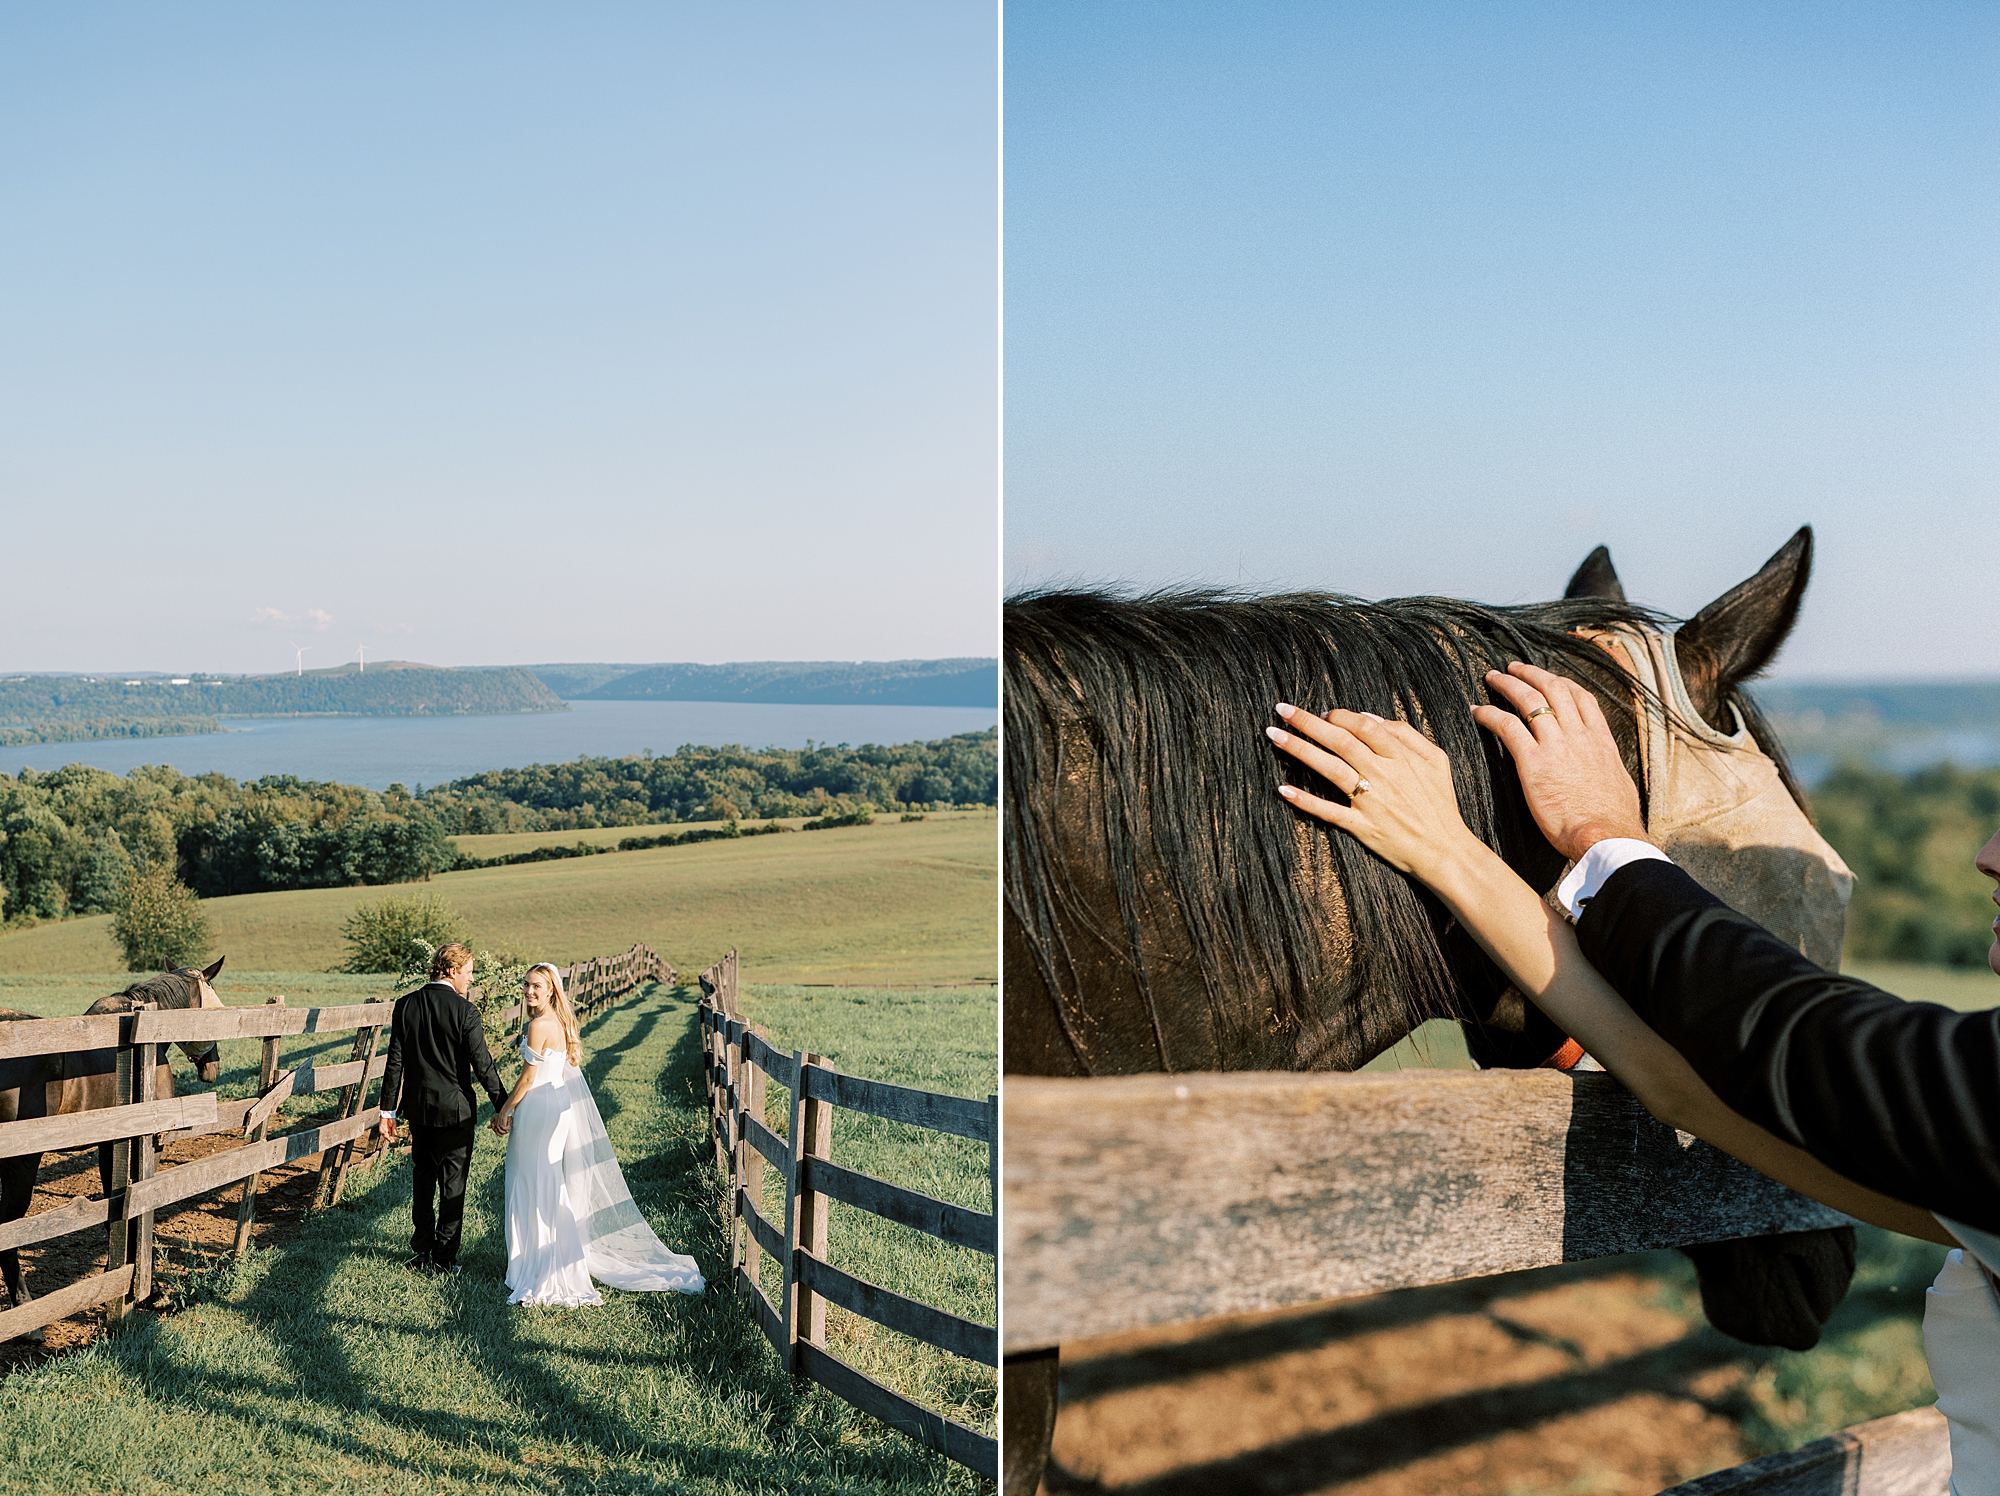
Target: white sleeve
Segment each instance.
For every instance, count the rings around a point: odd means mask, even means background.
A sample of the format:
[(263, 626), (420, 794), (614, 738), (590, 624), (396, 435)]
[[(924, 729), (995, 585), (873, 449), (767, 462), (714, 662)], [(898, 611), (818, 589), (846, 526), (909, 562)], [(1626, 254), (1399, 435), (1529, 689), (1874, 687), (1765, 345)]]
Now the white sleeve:
[(1672, 861), (1660, 849), (1645, 841), (1631, 838), (1607, 838), (1596, 843), (1578, 860), (1558, 885), (1556, 895), (1566, 914), (1573, 922), (1613, 873), (1630, 863), (1647, 860)]
[(1991, 1279), (1968, 1253), (1952, 1250), (1934, 1284), (1925, 1292), (1924, 1341), (1927, 1360), (1938, 1395), (1936, 1406), (1947, 1418), (1952, 1459), (1951, 1496), (1993, 1496), (2000, 1491), (2000, 1302)]

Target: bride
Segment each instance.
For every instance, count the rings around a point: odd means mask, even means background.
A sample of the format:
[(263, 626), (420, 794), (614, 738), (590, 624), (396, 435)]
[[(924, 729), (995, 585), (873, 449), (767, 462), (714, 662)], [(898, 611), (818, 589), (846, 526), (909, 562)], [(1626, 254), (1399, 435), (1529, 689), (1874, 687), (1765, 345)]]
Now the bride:
[(490, 1125), (508, 1139), (505, 1182), (508, 1302), (576, 1307), (603, 1303), (591, 1280), (631, 1291), (701, 1293), (706, 1285), (694, 1259), (668, 1250), (639, 1213), (623, 1177), (592, 1094), (578, 1066), (581, 1056), (578, 1023), (555, 966), (540, 962), (525, 977), (527, 1005), (532, 1015), (522, 1039), (523, 1073)]

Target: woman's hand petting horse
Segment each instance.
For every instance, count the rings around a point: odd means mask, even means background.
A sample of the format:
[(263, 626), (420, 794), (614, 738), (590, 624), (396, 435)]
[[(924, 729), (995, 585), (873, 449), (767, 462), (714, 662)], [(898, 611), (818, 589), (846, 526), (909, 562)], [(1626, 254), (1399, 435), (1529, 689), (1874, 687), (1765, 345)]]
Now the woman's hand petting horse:
[(1292, 730), (1269, 727), (1265, 730), (1276, 746), (1335, 785), (1351, 801), (1346, 806), (1285, 784), (1278, 791), (1300, 809), (1347, 831), (1399, 870), (1434, 885), (1448, 864), (1484, 849), (1467, 828), (1458, 808), (1449, 757), (1413, 727), (1368, 713), (1334, 710), (1321, 717), (1283, 702), (1275, 709)]

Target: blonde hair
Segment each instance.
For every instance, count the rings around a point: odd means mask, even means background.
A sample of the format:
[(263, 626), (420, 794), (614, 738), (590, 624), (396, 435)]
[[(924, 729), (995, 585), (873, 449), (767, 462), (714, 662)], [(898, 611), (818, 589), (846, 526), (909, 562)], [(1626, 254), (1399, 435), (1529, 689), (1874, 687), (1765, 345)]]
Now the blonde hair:
[(528, 976), (538, 971), (546, 973), (553, 995), (545, 1011), (552, 1012), (560, 1024), (564, 1035), (568, 1061), (573, 1066), (580, 1068), (581, 1060), (580, 1030), (575, 1012), (567, 997), (560, 972), (554, 965), (543, 961), (529, 968)]

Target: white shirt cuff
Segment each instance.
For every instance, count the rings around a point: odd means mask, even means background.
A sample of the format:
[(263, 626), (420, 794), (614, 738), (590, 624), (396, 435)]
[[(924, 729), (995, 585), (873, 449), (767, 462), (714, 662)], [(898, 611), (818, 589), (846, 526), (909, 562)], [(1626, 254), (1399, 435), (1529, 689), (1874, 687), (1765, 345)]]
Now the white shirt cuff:
[(381, 1119), (392, 1121), (396, 1120), (396, 1111), (385, 1109), (381, 1111)]
[(1646, 860), (1672, 861), (1660, 849), (1645, 841), (1631, 838), (1607, 838), (1596, 843), (1578, 860), (1557, 886), (1556, 897), (1572, 922), (1580, 917), (1581, 910), (1594, 898), (1611, 875), (1628, 864)]

